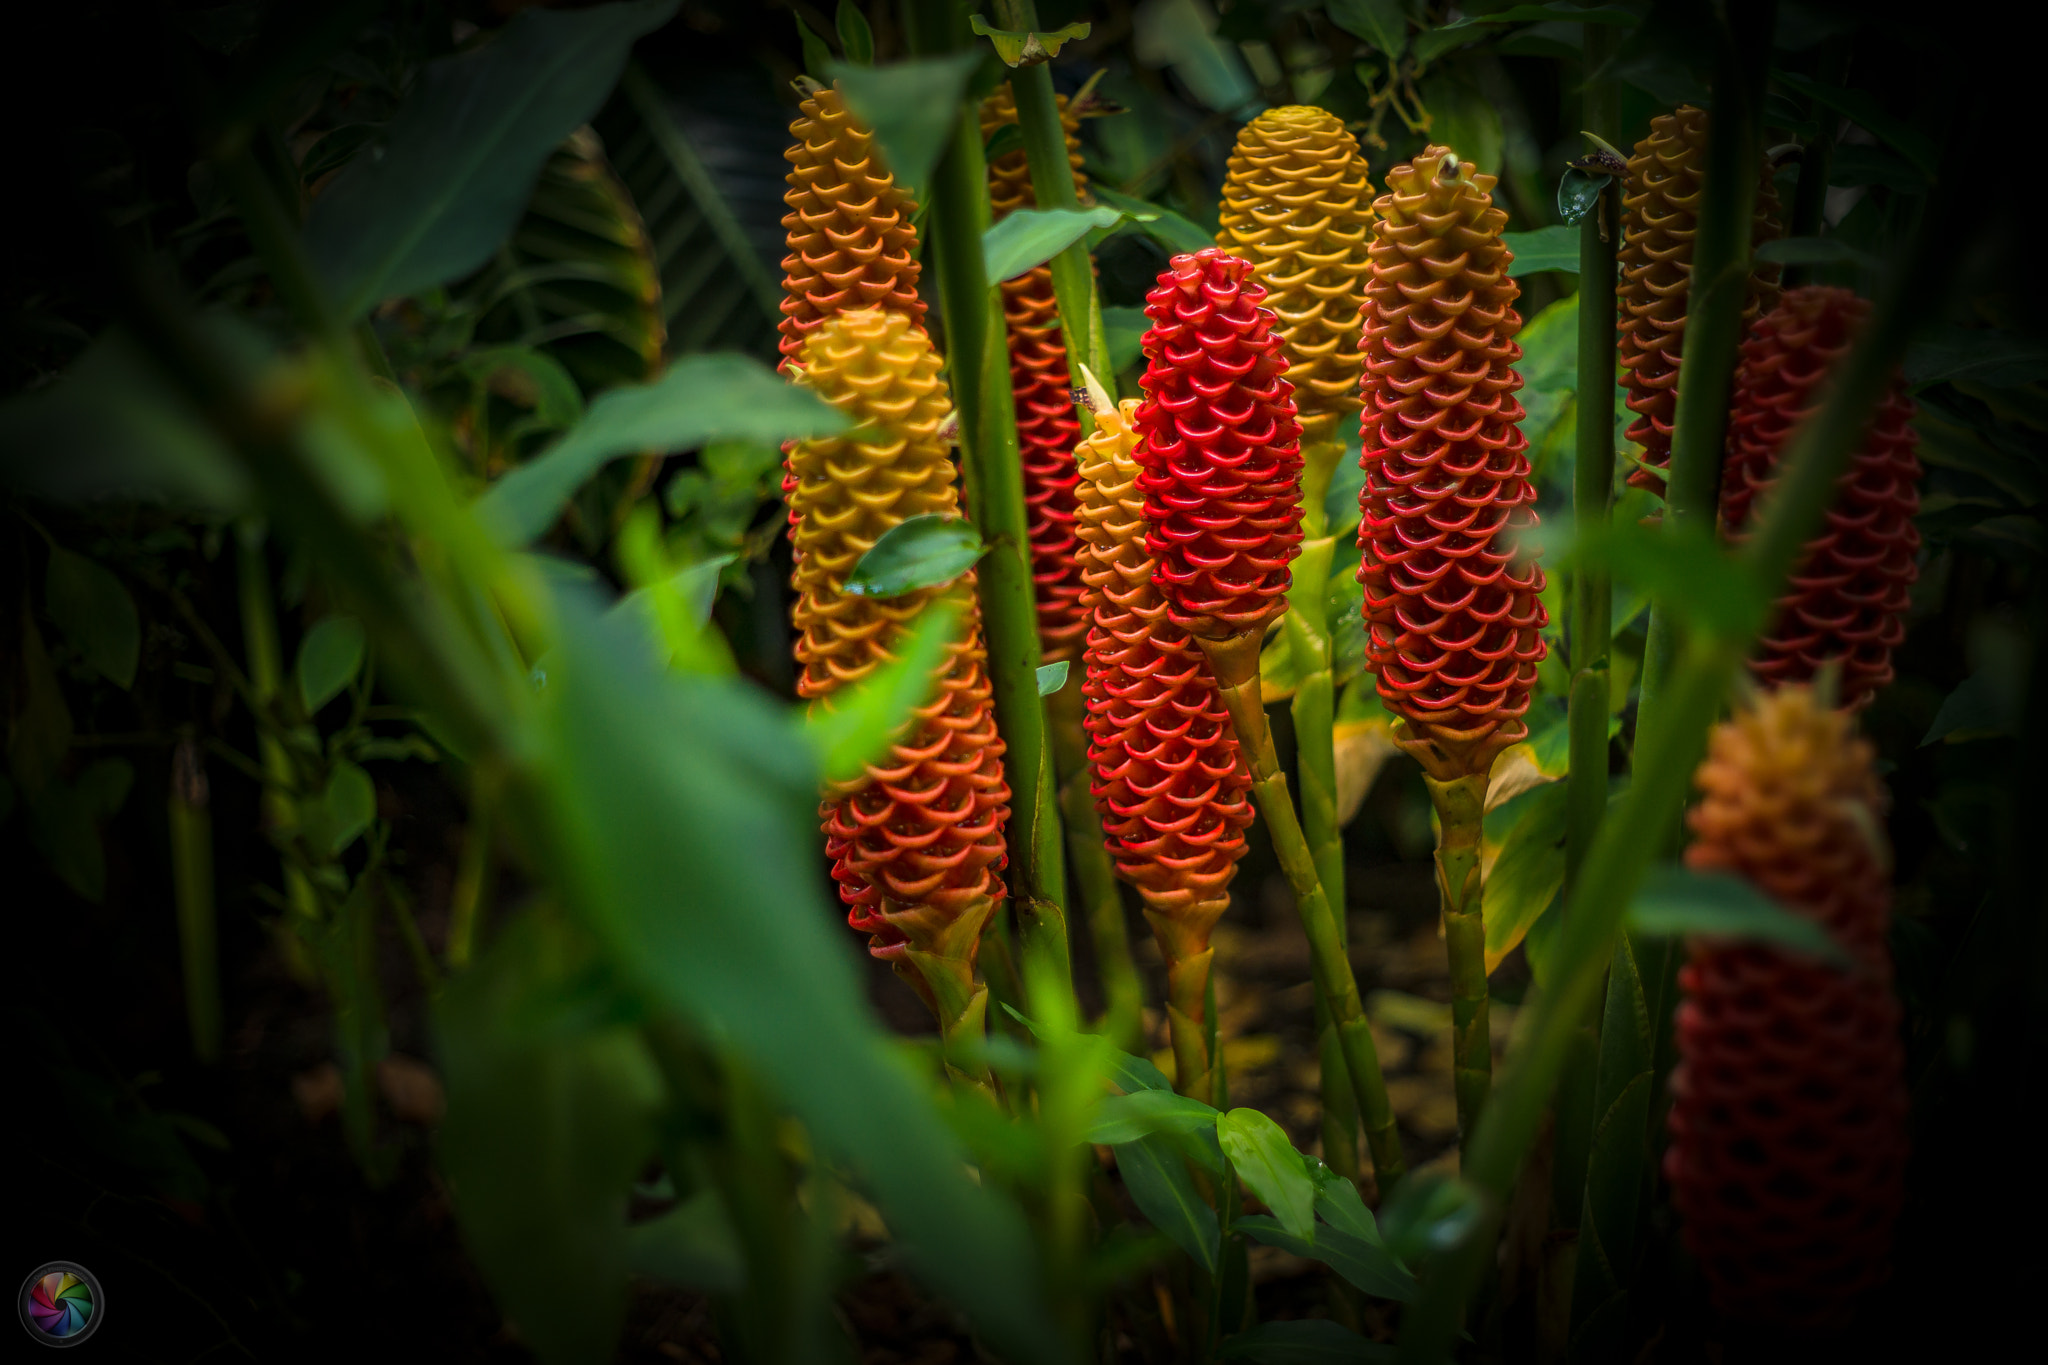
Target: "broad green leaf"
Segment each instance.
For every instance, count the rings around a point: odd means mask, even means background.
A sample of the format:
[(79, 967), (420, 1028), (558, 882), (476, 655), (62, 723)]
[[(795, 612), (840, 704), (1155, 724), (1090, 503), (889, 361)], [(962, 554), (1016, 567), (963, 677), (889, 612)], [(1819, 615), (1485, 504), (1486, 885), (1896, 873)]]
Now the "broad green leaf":
[(51, 617), (95, 671), (125, 690), (132, 686), (139, 657), (141, 623), (133, 600), (122, 580), (99, 563), (53, 544), (50, 551), (45, 587), (45, 605)]
[(1347, 1327), (1325, 1318), (1262, 1323), (1225, 1339), (1216, 1350), (1219, 1360), (1254, 1362), (1258, 1365), (1372, 1365), (1376, 1362), (1393, 1362), (1396, 1358), (1395, 1347), (1373, 1343)]
[(821, 81), (830, 79), (830, 72), (835, 63), (829, 47), (807, 24), (799, 12), (792, 10), (792, 17), (797, 25), (805, 73)]
[(626, 1261), (632, 1273), (701, 1292), (724, 1294), (738, 1293), (745, 1281), (744, 1258), (718, 1193), (708, 1188), (657, 1217), (625, 1228)]
[(1125, 1093), (1134, 1093), (1147, 1090), (1172, 1090), (1171, 1083), (1151, 1061), (1114, 1050), (1106, 1058), (1105, 1078)]
[(963, 51), (940, 57), (918, 58), (870, 67), (831, 62), (828, 78), (838, 84), (852, 113), (872, 131), (883, 161), (899, 185), (921, 204), (929, 201), (929, 177), (960, 123), (960, 104), (970, 78), (983, 59), (981, 51)]
[(1569, 527), (1538, 528), (1524, 537), (1524, 545), (1541, 555), (1546, 571), (1559, 577), (1581, 564), (1606, 565), (1617, 579), (1645, 589), (1660, 608), (1671, 610), (1697, 628), (1706, 628), (1734, 638), (1748, 638), (1761, 626), (1771, 604), (1746, 562), (1724, 551), (1706, 536), (1677, 533), (1668, 526), (1653, 529), (1633, 522), (1618, 521), (1574, 534)]
[(1091, 195), (1102, 203), (1123, 213), (1157, 241), (1174, 253), (1193, 253), (1215, 244), (1210, 234), (1184, 216), (1145, 200), (1100, 186), (1091, 186)]
[(544, 161), (559, 143), (594, 114), (612, 90), (634, 39), (668, 21), (676, 0), (638, 0), (571, 11), (532, 8), (519, 14), (489, 41), (472, 50), (426, 64), (387, 130), (383, 155), (354, 159), (316, 201), (306, 228), (306, 247), (334, 303), (345, 318), (358, 318), (382, 299), (411, 294), (461, 277), (484, 263), (517, 221)]
[(1723, 872), (1699, 872), (1675, 864), (1652, 869), (1629, 907), (1627, 924), (1637, 933), (1666, 936), (1682, 934), (1765, 943), (1840, 965), (1851, 961), (1840, 945), (1819, 923), (1790, 911), (1742, 877)]
[(301, 641), (295, 666), (297, 685), (303, 707), (309, 716), (316, 713), (353, 681), (363, 663), (365, 640), (362, 624), (352, 616), (334, 615), (323, 618), (312, 627)]
[(1500, 845), (1500, 852), (1485, 871), (1482, 889), (1486, 969), (1489, 974), (1510, 954), (1557, 895), (1563, 880), (1567, 785), (1554, 781), (1525, 797), (1519, 818)]
[(992, 27), (979, 15), (970, 16), (970, 28), (975, 34), (989, 38), (998, 56), (1010, 68), (1041, 64), (1053, 59), (1067, 42), (1086, 38), (1093, 29), (1089, 22), (1076, 22), (1054, 31), (1009, 30)]
[(968, 1179), (965, 1154), (868, 1010), (846, 943), (815, 877), (818, 771), (787, 713), (738, 679), (660, 673), (629, 623), (611, 622), (570, 594), (555, 601), (554, 665), (536, 704), (532, 789), (554, 838), (558, 894), (603, 945), (606, 958), (635, 991), (714, 1036), (804, 1125), (811, 1142), (876, 1203), (908, 1270), (962, 1310), (996, 1351), (1021, 1361), (1048, 1362), (1061, 1356), (1022, 1214), (1006, 1195)]
[(1871, 92), (1828, 85), (1800, 74), (1774, 69), (1771, 73), (1772, 80), (1848, 118), (1901, 153), (1930, 180), (1938, 179), (1937, 150), (1934, 138), (1925, 131), (1891, 115)]
[(1132, 52), (1141, 65), (1170, 67), (1198, 102), (1213, 110), (1244, 122), (1264, 107), (1242, 57), (1234, 47), (1215, 36), (1216, 16), (1214, 9), (1195, 0), (1150, 0), (1133, 12)]
[(95, 905), (102, 902), (105, 892), (105, 860), (99, 825), (122, 807), (133, 783), (133, 768), (125, 759), (111, 758), (95, 761), (71, 779), (56, 777), (38, 791), (25, 792), (34, 840), (58, 876), (76, 894)]
[(1090, 231), (1117, 226), (1127, 215), (1116, 209), (1101, 206), (1079, 210), (1051, 209), (1018, 209), (987, 230), (982, 240), (986, 276), (991, 283), (1015, 278), (1051, 259)]
[(465, 355), (461, 364), (462, 373), (531, 410), (521, 421), (536, 430), (558, 430), (572, 426), (584, 416), (585, 405), (581, 391), (561, 362), (548, 352), (530, 347), (507, 346), (487, 348)]
[(1313, 1242), (1292, 1232), (1273, 1219), (1259, 1214), (1233, 1219), (1233, 1230), (1241, 1231), (1258, 1241), (1328, 1264), (1353, 1285), (1369, 1294), (1402, 1302), (1414, 1298), (1417, 1286), (1413, 1276), (1382, 1246), (1327, 1225), (1316, 1227)]
[(1316, 1188), (1315, 1209), (1318, 1216), (1333, 1228), (1375, 1246), (1384, 1245), (1372, 1212), (1366, 1208), (1356, 1187), (1351, 1181), (1337, 1174), (1315, 1157), (1303, 1157)]
[(1863, 269), (1876, 270), (1882, 268), (1882, 262), (1877, 258), (1837, 238), (1798, 237), (1778, 239), (1764, 243), (1755, 250), (1755, 258), (1762, 261), (1801, 266), (1853, 265)]
[(1135, 1203), (1153, 1225), (1189, 1255), (1201, 1269), (1213, 1276), (1220, 1263), (1220, 1234), (1216, 1215), (1196, 1189), (1181, 1156), (1166, 1137), (1154, 1136), (1127, 1143), (1117, 1148), (1116, 1157), (1119, 1172)]
[(1402, 1182), (1380, 1208), (1379, 1225), (1387, 1248), (1402, 1264), (1416, 1264), (1456, 1248), (1466, 1240), (1481, 1223), (1486, 1195), (1463, 1178), (1434, 1172), (1417, 1173)]
[(915, 708), (928, 702), (935, 691), (946, 649), (959, 630), (960, 612), (956, 604), (940, 600), (921, 613), (913, 629), (898, 643), (894, 660), (850, 688), (844, 688), (813, 708), (802, 729), (825, 781), (837, 783), (855, 779), (896, 740)]
[(1449, 147), (1459, 159), (1486, 174), (1498, 174), (1504, 170), (1505, 132), (1500, 109), (1464, 72), (1451, 66), (1437, 69), (1419, 83), (1419, 95), (1432, 114), (1430, 141)]
[(636, 621), (658, 660), (666, 666), (681, 656), (687, 666), (698, 665), (701, 648), (690, 648), (690, 641), (671, 637), (670, 630), (679, 623), (664, 621), (660, 593), (673, 594), (680, 603), (682, 616), (688, 627), (700, 630), (710, 619), (722, 572), (740, 557), (733, 552), (683, 566), (668, 576), (665, 582), (652, 582), (628, 592), (607, 614)]
[(1041, 666), (1036, 671), (1037, 688), (1040, 696), (1050, 696), (1060, 691), (1066, 684), (1070, 671), (1070, 661), (1062, 660)]
[(1136, 1141), (1157, 1133), (1192, 1132), (1203, 1127), (1217, 1125), (1219, 1112), (1205, 1103), (1167, 1091), (1142, 1089), (1128, 1094), (1104, 1097), (1099, 1103), (1094, 1120), (1087, 1133), (1087, 1142), (1114, 1146)]
[(952, 581), (971, 568), (987, 551), (971, 523), (959, 517), (934, 512), (911, 517), (886, 531), (861, 558), (843, 589), (850, 596), (889, 598)]
[(1502, 240), (1513, 256), (1507, 273), (1517, 277), (1545, 270), (1555, 270), (1576, 274), (1579, 267), (1579, 230), (1575, 227), (1554, 225), (1528, 232), (1502, 234)]
[(374, 784), (364, 770), (352, 762), (342, 761), (335, 764), (322, 793), (301, 812), (302, 834), (316, 851), (332, 857), (341, 854), (368, 828), (376, 813)]
[(1340, 28), (1372, 44), (1379, 53), (1388, 58), (1398, 58), (1407, 46), (1408, 18), (1403, 0), (1330, 0), (1326, 8), (1331, 21)]
[(2048, 378), (2048, 345), (2037, 339), (2006, 331), (1955, 326), (1926, 328), (1909, 351), (1903, 367), (1908, 384), (1917, 389), (1966, 376), (1993, 387), (2018, 386)]
[(1303, 1169), (1300, 1158), (1281, 1126), (1259, 1110), (1239, 1107), (1223, 1115), (1217, 1125), (1218, 1140), (1236, 1175), (1252, 1193), (1267, 1204), (1290, 1234), (1313, 1241), (1315, 1186)]
[(850, 0), (839, 0), (835, 16), (835, 28), (848, 62), (862, 66), (871, 66), (874, 59), (874, 39), (871, 27), (857, 5)]
[(834, 434), (847, 428), (849, 419), (816, 394), (784, 381), (757, 360), (729, 352), (687, 356), (650, 384), (612, 389), (593, 403), (583, 421), (539, 455), (497, 481), (478, 501), (476, 508), (501, 544), (526, 544), (545, 532), (580, 486), (609, 460), (645, 452), (664, 454), (726, 439), (776, 443), (789, 439)]
[(663, 1266), (674, 1266), (673, 1226), (632, 1235), (623, 1217), (634, 1178), (654, 1151), (663, 1084), (637, 1032), (612, 1021), (555, 1017), (548, 1028), (520, 1023), (570, 987), (591, 956), (586, 943), (557, 920), (529, 911), (504, 927), (475, 966), (452, 979), (435, 1013), (437, 1049), (447, 1083), (447, 1110), (435, 1142), (462, 1225), (465, 1245), (483, 1270), (507, 1315), (516, 1315), (523, 1340), (547, 1363), (607, 1359), (613, 1354), (624, 1319), (636, 1248)]

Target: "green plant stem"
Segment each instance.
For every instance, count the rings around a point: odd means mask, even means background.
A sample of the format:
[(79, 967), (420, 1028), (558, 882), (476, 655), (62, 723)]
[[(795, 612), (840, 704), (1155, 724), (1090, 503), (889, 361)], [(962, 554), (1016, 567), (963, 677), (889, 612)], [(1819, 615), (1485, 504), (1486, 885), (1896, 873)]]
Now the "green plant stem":
[[(986, 277), (981, 241), (991, 219), (977, 110), (964, 101), (956, 116), (954, 133), (935, 170), (926, 231), (939, 289), (970, 514), (989, 551), (979, 564), (977, 580), (998, 724), (1007, 746), (1005, 761), (1012, 813), (1008, 831), (1011, 891), (1025, 978), (1034, 980), (1031, 963), (1037, 958), (1057, 968), (1053, 979), (1071, 982), (1061, 831), (1049, 737), (1036, 677), (1040, 654), (1021, 468), (1000, 293)], [(924, 0), (905, 8), (906, 26), (914, 52), (936, 55), (956, 50), (972, 34), (947, 0)]]
[(224, 1024), (219, 982), (216, 909), (209, 791), (199, 746), (188, 736), (181, 739), (174, 753), (172, 782), (167, 807), (168, 826), (188, 1026), (195, 1056), (204, 1063), (218, 1061)]
[(1261, 632), (1254, 631), (1225, 640), (1197, 639), (1211, 665), (1253, 781), (1253, 794), (1281, 867), (1292, 888), (1308, 940), (1317, 992), (1330, 1010), (1341, 1051), (1364, 1118), (1365, 1136), (1382, 1192), (1390, 1191), (1407, 1169), (1376, 1050), (1340, 928), (1316, 874), (1315, 859), (1301, 828), (1279, 764), (1260, 698), (1259, 655)]
[(1490, 1027), (1480, 865), (1484, 810), (1490, 771), (1444, 780), (1424, 775), (1440, 826), (1435, 858), (1451, 980), (1453, 1027), (1453, 1078), (1459, 1128), (1461, 1163), (1469, 1157), (1470, 1145), (1490, 1093), (1492, 1077)]
[(1143, 986), (1136, 970), (1122, 895), (1090, 787), (1080, 667), (1073, 668), (1066, 684), (1047, 700), (1067, 846), (1096, 957), (1097, 969), (1104, 995), (1105, 1013), (1098, 1030), (1125, 1051), (1137, 1051), (1142, 1045)]
[[(1014, 69), (1009, 78), (1038, 208), (1078, 210), (1080, 201), (1048, 64), (1041, 63)], [(1051, 259), (1050, 266), (1068, 356), (1082, 358), (1115, 402), (1118, 395), (1086, 240), (1074, 242)], [(1035, 0), (996, 0), (997, 25), (1017, 32), (1039, 29)]]
[[(1534, 1005), (1474, 1142), (1466, 1176), (1481, 1202), (1480, 1215), (1456, 1247), (1442, 1253), (1425, 1277), (1423, 1294), (1403, 1322), (1401, 1359), (1431, 1365), (1447, 1357), (1468, 1299), (1491, 1261), (1493, 1239), (1514, 1179), (1531, 1144), (1581, 1018), (1592, 1005), (1630, 899), (1675, 824), (1709, 728), (1753, 641), (1701, 632), (1687, 641), (1681, 666), (1672, 672), (1665, 721), (1639, 742), (1635, 777), (1582, 863), (1572, 910), (1553, 952), (1557, 975)], [(1783, 457), (1781, 478), (1760, 511), (1758, 529), (1738, 553), (1770, 598), (1782, 589), (1807, 541), (1820, 527), (1829, 500), (1888, 384), (1914, 326), (1938, 305), (1956, 251), (1940, 214), (1928, 214), (1818, 412), (1796, 430)]]

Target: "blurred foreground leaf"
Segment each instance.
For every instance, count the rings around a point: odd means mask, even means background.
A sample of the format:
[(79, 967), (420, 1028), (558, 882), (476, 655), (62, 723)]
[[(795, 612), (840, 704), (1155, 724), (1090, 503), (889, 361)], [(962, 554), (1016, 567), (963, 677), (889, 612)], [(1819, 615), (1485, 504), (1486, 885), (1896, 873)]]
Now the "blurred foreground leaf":
[(1627, 924), (1634, 932), (1657, 935), (1688, 935), (1766, 943), (1840, 965), (1850, 962), (1845, 950), (1818, 923), (1790, 911), (1743, 878), (1725, 872), (1699, 872), (1676, 864), (1652, 869), (1629, 907)]
[(844, 688), (816, 706), (804, 724), (804, 735), (815, 753), (820, 772), (826, 782), (847, 782), (859, 777), (868, 764), (880, 758), (905, 727), (914, 709), (927, 703), (934, 694), (948, 645), (957, 637), (961, 613), (958, 604), (941, 599), (921, 614), (912, 630), (897, 644), (897, 658), (851, 687)]
[(983, 250), (987, 279), (992, 283), (1012, 279), (1042, 264), (1093, 230), (1114, 227), (1126, 219), (1123, 212), (1107, 206), (1076, 210), (1056, 209), (1018, 209), (984, 233)]
[(837, 83), (850, 110), (873, 132), (883, 160), (899, 186), (921, 204), (929, 201), (929, 178), (960, 122), (961, 99), (968, 81), (984, 58), (981, 51), (971, 50), (940, 57), (919, 58), (871, 67), (833, 62), (824, 77)]

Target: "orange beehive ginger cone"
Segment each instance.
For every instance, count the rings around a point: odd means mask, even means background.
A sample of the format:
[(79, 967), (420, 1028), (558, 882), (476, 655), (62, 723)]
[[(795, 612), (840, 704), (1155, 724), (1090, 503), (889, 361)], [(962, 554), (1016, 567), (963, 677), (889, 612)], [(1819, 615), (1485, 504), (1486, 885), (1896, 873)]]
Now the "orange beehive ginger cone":
[[(1043, 265), (1001, 283), (1024, 487), (1042, 656), (1047, 663), (1073, 659), (1079, 655), (1087, 629), (1078, 564), (1075, 530), (1076, 475), (1073, 450), (1080, 431), (1072, 400), (1072, 383), (1050, 268)], [(1036, 205), (1025, 152), (1015, 150), (995, 158), (988, 167), (994, 218)], [(1017, 117), (1007, 84), (982, 103), (981, 132), (985, 140)], [(1077, 185), (1086, 182), (1080, 168), (1077, 122), (1061, 96), (1059, 105)]]
[(1262, 306), (1265, 294), (1244, 259), (1214, 247), (1174, 258), (1146, 299), (1144, 400), (1134, 416), (1148, 528), (1147, 549), (1156, 561), (1155, 577), (1175, 623), (1195, 635), (1220, 640), (1260, 630), (1285, 611), (1285, 597), (1302, 537), (1300, 429), (1273, 314)]
[(996, 730), (972, 576), (886, 600), (846, 594), (844, 586), (861, 557), (885, 531), (914, 515), (958, 513), (959, 496), (941, 425), (951, 407), (930, 340), (907, 314), (866, 309), (839, 314), (810, 333), (800, 355), (802, 382), (847, 413), (861, 434), (792, 443), (786, 485), (793, 525), (799, 694), (824, 706), (838, 689), (864, 678), (890, 659), (909, 622), (936, 596), (958, 602), (968, 628), (950, 648), (937, 695), (917, 710), (910, 731), (850, 790), (831, 792), (821, 808), (828, 851), (852, 927), (871, 935), (871, 950), (919, 985), (903, 956), (907, 948), (971, 964), (981, 927), (1001, 895), (1009, 795), (1000, 764), (1005, 747)]
[(1210, 931), (1228, 906), (1228, 886), (1245, 849), (1244, 831), (1251, 822), (1250, 780), (1208, 662), (1197, 644), (1172, 621), (1154, 578), (1132, 424), (1139, 403), (1127, 399), (1119, 412), (1099, 412), (1097, 430), (1079, 446), (1081, 557), (1089, 621), (1084, 688), (1094, 797), (1118, 874), (1138, 887), (1168, 970), (1170, 1025), (1182, 1092), (1207, 1098), (1210, 1067), (1204, 1036), (1205, 1000), (1212, 958)]
[(1517, 285), (1506, 274), (1511, 257), (1499, 237), (1506, 218), (1487, 193), (1496, 181), (1436, 145), (1388, 174), (1388, 192), (1378, 200), (1363, 332), (1363, 435), (1360, 546), (1369, 665), (1386, 708), (1407, 721), (1417, 757), (1440, 781), (1486, 773), (1497, 751), (1519, 739), (1544, 646), (1543, 572), (1517, 560), (1514, 535), (1536, 522), (1519, 402)]
[(880, 162), (870, 132), (853, 119), (836, 87), (816, 90), (804, 99), (790, 132), (796, 140), (784, 155), (791, 164), (785, 198), (789, 211), (782, 220), (788, 241), (780, 348), (785, 364), (799, 355), (806, 336), (826, 318), (850, 309), (874, 308), (905, 313), (921, 327), (927, 308), (918, 295), (919, 272), (912, 221), (917, 206)]
[[(1656, 118), (1629, 158), (1623, 189), (1623, 240), (1619, 251), (1618, 310), (1619, 350), (1627, 407), (1638, 415), (1625, 434), (1643, 449), (1643, 462), (1657, 470), (1668, 469), (1701, 189), (1705, 172), (1709, 117), (1704, 110), (1689, 105)], [(1768, 165), (1762, 169), (1753, 220), (1752, 247), (1782, 236), (1777, 198)], [(1779, 267), (1759, 261), (1753, 268), (1742, 314), (1745, 326), (1777, 302)], [(1630, 472), (1628, 483), (1663, 496), (1665, 480), (1651, 468), (1638, 468)]]
[(1239, 132), (1224, 185), (1217, 244), (1252, 263), (1255, 279), (1267, 290), (1265, 304), (1276, 316), (1305, 445), (1343, 439), (1340, 422), (1358, 409), (1360, 311), (1371, 239), (1372, 197), (1366, 166), (1355, 138), (1337, 117), (1313, 106), (1290, 106), (1262, 112)]
[(1845, 968), (1758, 943), (1695, 939), (1683, 970), (1665, 1171), (1692, 1250), (1722, 1311), (1734, 1317), (1792, 1326), (1825, 1327), (1844, 1316), (1858, 1294), (1885, 1279), (1893, 1231), (1903, 1203), (1907, 1105), (1900, 1025), (1887, 940), (1891, 895), (1881, 821), (1883, 802), (1868, 743), (1853, 738), (1847, 713), (1821, 707), (1809, 689), (1796, 686), (1765, 695), (1716, 730), (1695, 781), (1703, 798), (1687, 819), (1697, 837), (1686, 858), (1695, 869), (1735, 873), (1828, 933), (1851, 959)]
[[(1897, 376), (1838, 486), (1823, 530), (1809, 544), (1750, 667), (1766, 684), (1809, 681), (1830, 658), (1841, 662), (1840, 702), (1858, 709), (1892, 678), (1891, 653), (1903, 640), (1920, 539), (1913, 520), (1919, 505), (1914, 405)], [(1772, 482), (1785, 444), (1798, 423), (1819, 406), (1823, 384), (1867, 320), (1870, 305), (1846, 289), (1812, 286), (1791, 291), (1750, 330), (1737, 371), (1721, 500), (1721, 523), (1738, 540), (1746, 531), (1759, 499)]]

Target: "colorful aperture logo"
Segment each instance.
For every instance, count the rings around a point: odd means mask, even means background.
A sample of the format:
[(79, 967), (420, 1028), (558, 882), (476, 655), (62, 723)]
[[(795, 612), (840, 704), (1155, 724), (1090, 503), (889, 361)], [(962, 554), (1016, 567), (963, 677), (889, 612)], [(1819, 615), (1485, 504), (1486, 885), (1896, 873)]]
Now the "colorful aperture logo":
[(39, 1266), (24, 1283), (17, 1303), (21, 1319), (29, 1334), (49, 1346), (63, 1347), (79, 1344), (92, 1335), (103, 1319), (104, 1297), (98, 1279), (79, 1264), (59, 1261)]

